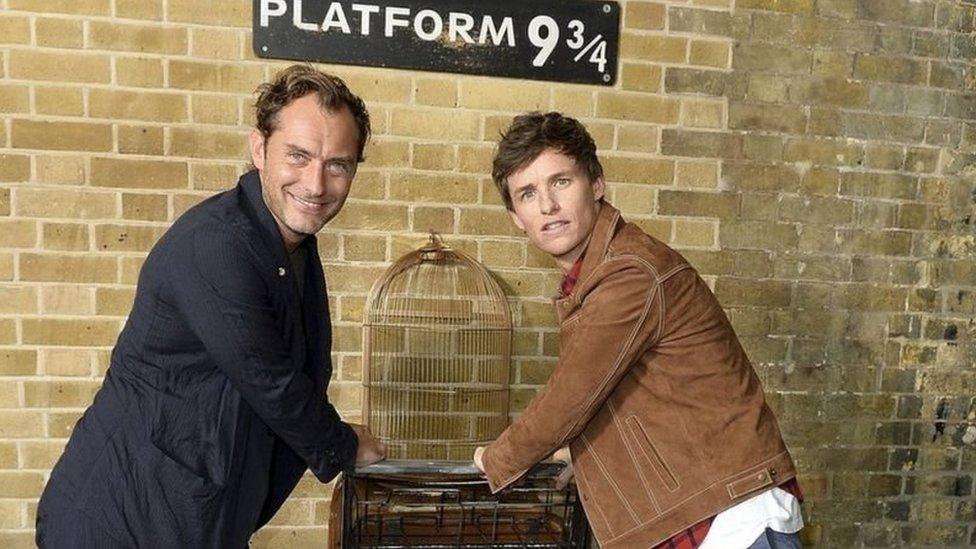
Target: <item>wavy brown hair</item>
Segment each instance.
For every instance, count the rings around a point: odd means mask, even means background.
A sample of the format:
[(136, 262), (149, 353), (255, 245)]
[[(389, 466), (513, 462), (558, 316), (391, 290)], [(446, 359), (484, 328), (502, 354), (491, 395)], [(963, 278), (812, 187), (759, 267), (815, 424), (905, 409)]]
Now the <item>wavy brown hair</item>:
[(548, 148), (573, 158), (583, 169), (591, 183), (603, 176), (603, 169), (597, 157), (595, 143), (583, 124), (577, 120), (557, 112), (544, 113), (533, 111), (515, 117), (508, 129), (502, 133), (493, 161), (492, 174), (493, 181), (500, 193), (506, 206), (509, 210), (513, 209), (512, 201), (507, 182), (508, 177), (528, 165)]
[(369, 114), (363, 101), (349, 90), (344, 81), (338, 77), (318, 70), (307, 64), (294, 64), (277, 73), (272, 81), (261, 84), (256, 91), (258, 97), (255, 104), (256, 126), (266, 141), (276, 129), (278, 122), (278, 113), (291, 102), (312, 93), (316, 94), (322, 109), (328, 112), (333, 113), (345, 107), (350, 110), (358, 129), (358, 147), (357, 162), (364, 161), (364, 149), (370, 135), (370, 121)]

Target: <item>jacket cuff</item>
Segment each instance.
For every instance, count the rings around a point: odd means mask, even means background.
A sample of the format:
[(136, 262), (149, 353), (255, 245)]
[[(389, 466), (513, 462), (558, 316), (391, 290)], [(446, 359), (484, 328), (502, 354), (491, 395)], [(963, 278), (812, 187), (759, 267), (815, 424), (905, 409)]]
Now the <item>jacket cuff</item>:
[(504, 489), (519, 480), (529, 469), (525, 469), (513, 473), (510, 468), (496, 459), (496, 453), (493, 445), (488, 445), (482, 455), (482, 463), (487, 480), (492, 493), (496, 493)]

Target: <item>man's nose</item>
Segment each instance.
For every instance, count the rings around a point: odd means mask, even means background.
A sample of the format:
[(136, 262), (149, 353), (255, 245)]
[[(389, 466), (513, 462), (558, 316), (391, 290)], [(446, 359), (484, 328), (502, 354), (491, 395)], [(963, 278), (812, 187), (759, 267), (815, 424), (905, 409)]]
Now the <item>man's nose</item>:
[(555, 196), (551, 190), (547, 190), (540, 194), (540, 212), (543, 214), (553, 214), (559, 210), (559, 206)]

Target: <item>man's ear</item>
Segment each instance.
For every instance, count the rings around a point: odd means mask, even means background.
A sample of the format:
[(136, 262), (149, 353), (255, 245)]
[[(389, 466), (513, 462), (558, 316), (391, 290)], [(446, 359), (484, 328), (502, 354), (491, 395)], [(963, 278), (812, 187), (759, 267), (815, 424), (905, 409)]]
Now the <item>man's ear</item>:
[(518, 215), (514, 210), (509, 209), (507, 212), (511, 217), (513, 222), (520, 230), (525, 231), (525, 227)]
[(602, 176), (595, 180), (592, 184), (592, 188), (594, 196), (594, 200), (598, 201), (605, 196), (606, 186), (604, 178)]
[(265, 139), (261, 132), (255, 128), (251, 132), (249, 136), (249, 146), (252, 164), (260, 171), (264, 169), (266, 151), (265, 148), (266, 144)]

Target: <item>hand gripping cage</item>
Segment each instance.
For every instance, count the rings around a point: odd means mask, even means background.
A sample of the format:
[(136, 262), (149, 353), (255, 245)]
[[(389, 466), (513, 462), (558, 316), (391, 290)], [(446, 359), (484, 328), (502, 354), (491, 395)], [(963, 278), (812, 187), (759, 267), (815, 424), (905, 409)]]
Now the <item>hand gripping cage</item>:
[(496, 438), (507, 426), (512, 325), (509, 306), (501, 288), (481, 264), (464, 253), (446, 247), (434, 233), (426, 245), (398, 259), (373, 286), (366, 305), (363, 334), (364, 346), (364, 386), (363, 415), (373, 434), (388, 445), (388, 459), (470, 460), (475, 448)]

